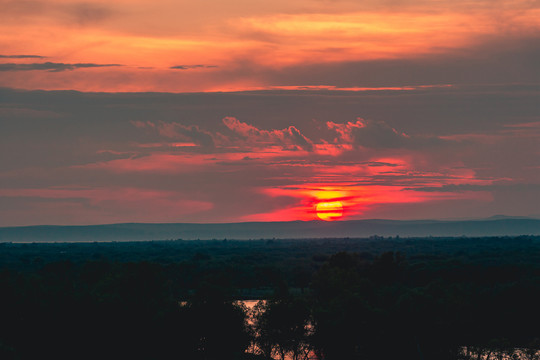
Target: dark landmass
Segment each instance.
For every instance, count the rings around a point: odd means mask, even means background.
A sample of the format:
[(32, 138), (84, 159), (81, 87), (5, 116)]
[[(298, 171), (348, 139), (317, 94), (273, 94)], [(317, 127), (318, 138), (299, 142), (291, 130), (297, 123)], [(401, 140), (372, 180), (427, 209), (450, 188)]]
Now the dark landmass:
[[(95, 261), (105, 261), (113, 263), (129, 263), (150, 262), (166, 266), (179, 263), (202, 264), (211, 264), (238, 269), (244, 276), (251, 276), (256, 273), (258, 268), (274, 267), (286, 276), (301, 271), (310, 272), (333, 255), (340, 252), (367, 254), (372, 258), (386, 252), (398, 252), (406, 256), (409, 264), (425, 261), (457, 261), (461, 263), (492, 264), (525, 264), (529, 266), (540, 266), (540, 236), (466, 237), (437, 237), (415, 238), (371, 236), (366, 238), (280, 239), (238, 240), (202, 240), (198, 241), (176, 240), (109, 242), (98, 242), (64, 243), (60, 242), (42, 243), (0, 243), (0, 268), (27, 271), (35, 271), (46, 264), (66, 261), (76, 264)], [(301, 286), (292, 282), (294, 287)]]
[(81, 226), (41, 226), (7, 227), (0, 228), (0, 242), (53, 242), (106, 241), (140, 241), (174, 239), (194, 240), (199, 239), (233, 239), (244, 240), (248, 239), (297, 238), (326, 238), (382, 236), (422, 237), (431, 236), (497, 236), (540, 235), (540, 219), (505, 217), (497, 216), (489, 219), (452, 221), (430, 220), (402, 221), (394, 220), (358, 220), (329, 222), (319, 221), (263, 222), (230, 223), (224, 224), (192, 224), (188, 223), (166, 224), (153, 224), (135, 223)]
[[(264, 240), (235, 240), (61, 243), (0, 243), (0, 359), (16, 360), (43, 358), (66, 359), (122, 359), (269, 360), (287, 356), (304, 360), (308, 352), (326, 360), (357, 359), (385, 360), (404, 359), (468, 360), (477, 359), (515, 359), (538, 360), (540, 353), (540, 236), (402, 238), (374, 236), (367, 238)], [(269, 300), (250, 311), (234, 301), (247, 298)]]

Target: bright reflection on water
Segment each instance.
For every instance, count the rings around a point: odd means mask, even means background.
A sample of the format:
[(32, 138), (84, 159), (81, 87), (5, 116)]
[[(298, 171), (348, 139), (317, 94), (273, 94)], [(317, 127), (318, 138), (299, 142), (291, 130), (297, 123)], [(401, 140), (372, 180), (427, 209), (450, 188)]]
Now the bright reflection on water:
[(261, 301), (265, 304), (266, 302), (266, 300), (237, 300), (236, 302), (237, 304), (245, 306), (248, 310), (253, 310), (253, 309), (257, 303)]
[[(265, 305), (267, 300), (237, 300), (236, 304), (243, 306), (247, 309), (248, 321), (248, 325), (253, 326), (254, 324), (254, 313), (255, 307), (260, 301), (262, 305)], [(285, 354), (284, 360), (319, 360), (317, 356), (311, 351), (299, 356), (295, 358), (290, 354)], [(255, 354), (260, 354), (259, 350), (256, 345), (257, 344), (252, 344), (247, 351), (247, 352)], [(282, 359), (277, 353), (272, 358), (277, 360)], [(308, 327), (311, 328), (311, 326)]]

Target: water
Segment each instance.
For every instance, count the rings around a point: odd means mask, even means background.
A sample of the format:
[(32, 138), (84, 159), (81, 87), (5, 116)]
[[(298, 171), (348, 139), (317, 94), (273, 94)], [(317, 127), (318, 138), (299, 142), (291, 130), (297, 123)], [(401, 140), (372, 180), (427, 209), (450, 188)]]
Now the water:
[[(540, 351), (536, 351), (536, 352), (522, 348), (518, 348), (510, 349), (504, 352), (498, 351), (491, 351), (485, 348), (462, 347), (459, 356), (459, 360), (540, 360)], [(253, 312), (256, 305), (260, 302), (265, 305), (268, 300), (262, 299), (264, 300), (238, 300), (234, 303), (246, 308), (248, 317), (247, 321), (249, 326), (254, 326)], [(290, 354), (286, 354), (284, 360), (318, 360), (317, 356), (312, 351), (308, 351), (305, 356), (302, 356), (296, 359)], [(260, 351), (255, 344), (251, 344), (247, 352), (256, 354), (261, 352)], [(279, 354), (274, 354), (273, 359), (280, 359)], [(188, 303), (184, 301), (179, 303), (182, 307)]]
[[(253, 326), (255, 321), (253, 312), (255, 307), (258, 303), (266, 304), (266, 300), (238, 300), (236, 303), (243, 306), (247, 309), (248, 313), (248, 325)], [(317, 356), (312, 351), (308, 349), (308, 345), (304, 344), (306, 345), (305, 353), (297, 354), (295, 359), (292, 353), (286, 353), (283, 360), (319, 360)], [(255, 354), (260, 354), (261, 352), (255, 343), (251, 345), (247, 352)], [(271, 357), (274, 359), (281, 359), (282, 357), (277, 352)], [(312, 329), (312, 325), (308, 325), (308, 331)]]

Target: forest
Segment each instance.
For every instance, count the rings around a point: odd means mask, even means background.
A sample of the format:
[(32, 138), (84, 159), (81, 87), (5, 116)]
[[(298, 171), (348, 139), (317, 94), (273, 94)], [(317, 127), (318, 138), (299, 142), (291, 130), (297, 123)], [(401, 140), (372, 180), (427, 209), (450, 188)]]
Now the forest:
[[(540, 360), (540, 240), (539, 236), (459, 238), (408, 238), (372, 236), (360, 239), (284, 239), (187, 241), (183, 240), (133, 242), (50, 243), (0, 243), (0, 359), (184, 359), (217, 360), (319, 359), (330, 360), (353, 359), (449, 359), (519, 359)], [(241, 300), (261, 300), (252, 308)]]

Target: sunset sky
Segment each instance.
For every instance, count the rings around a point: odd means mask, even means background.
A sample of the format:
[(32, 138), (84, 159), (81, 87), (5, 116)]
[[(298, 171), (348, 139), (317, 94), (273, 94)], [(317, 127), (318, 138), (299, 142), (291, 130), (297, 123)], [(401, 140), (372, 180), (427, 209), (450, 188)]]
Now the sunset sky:
[(392, 0), (386, 1), (320, 0), (274, 1), (90, 0), (0, 0), (0, 226), (47, 224), (94, 224), (128, 222), (220, 222), (316, 220), (318, 204), (340, 202), (337, 219), (434, 219), (479, 218), (498, 214), (540, 217), (540, 0)]

